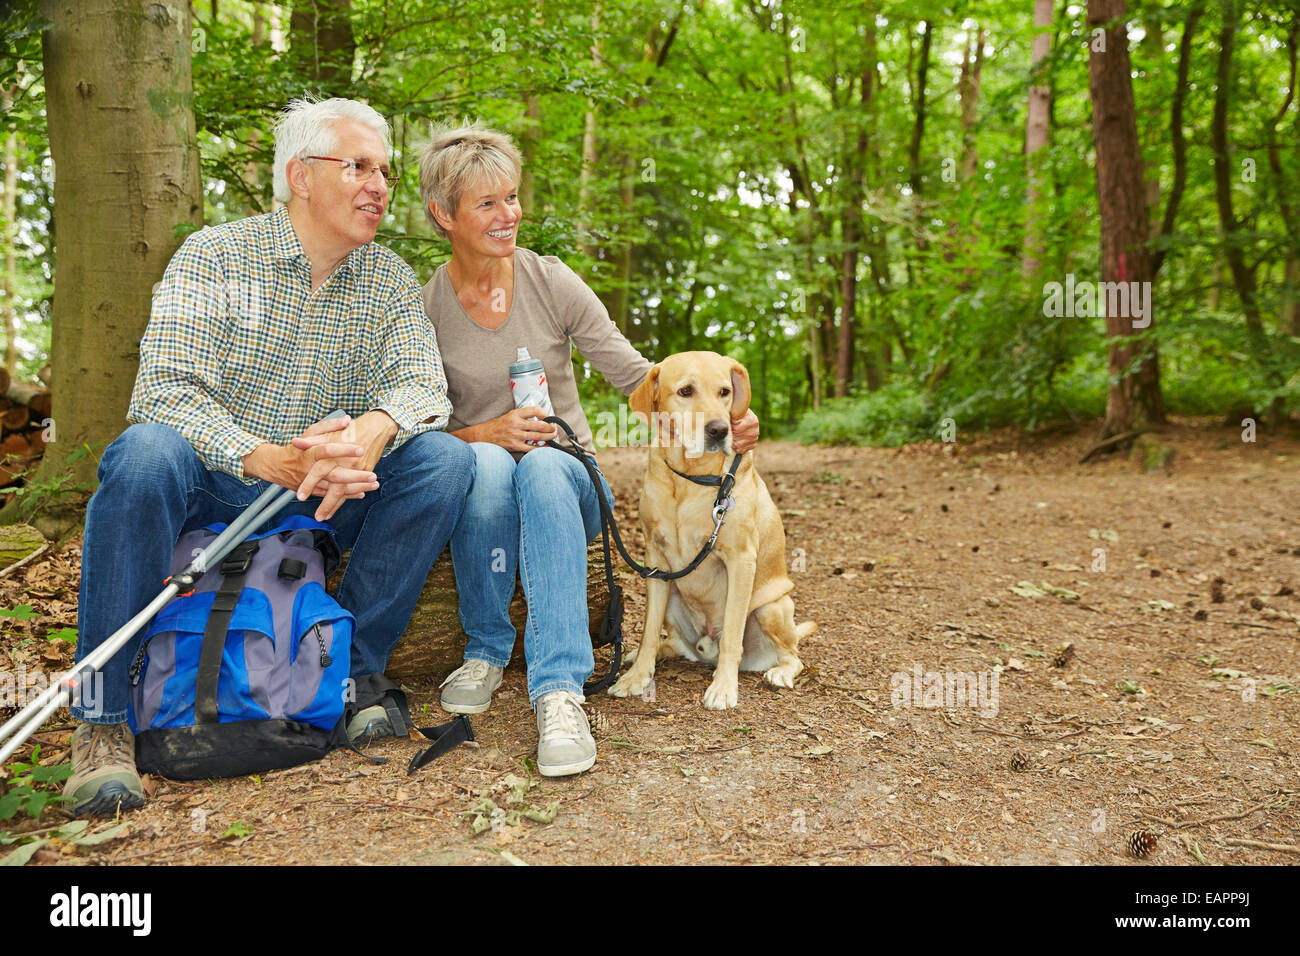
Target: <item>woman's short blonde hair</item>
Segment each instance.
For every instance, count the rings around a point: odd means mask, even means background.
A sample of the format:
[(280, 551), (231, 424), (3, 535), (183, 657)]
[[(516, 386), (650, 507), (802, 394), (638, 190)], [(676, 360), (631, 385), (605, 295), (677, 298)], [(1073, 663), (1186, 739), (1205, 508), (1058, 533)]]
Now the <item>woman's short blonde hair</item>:
[(421, 151), (419, 162), (420, 194), (425, 213), (436, 233), (446, 239), (447, 233), (436, 220), (430, 206), (432, 202), (454, 218), (463, 193), (484, 181), (494, 184), (506, 183), (518, 186), (521, 174), (521, 155), (508, 135), (483, 126), (479, 120), (456, 127), (448, 126), (435, 127), (430, 141)]

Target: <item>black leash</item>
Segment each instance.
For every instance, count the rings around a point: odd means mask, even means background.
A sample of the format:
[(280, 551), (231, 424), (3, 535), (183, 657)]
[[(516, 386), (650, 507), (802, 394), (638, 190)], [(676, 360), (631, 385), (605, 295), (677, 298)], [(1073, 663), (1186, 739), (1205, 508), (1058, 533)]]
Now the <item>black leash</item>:
[(569, 439), (570, 447), (566, 447), (552, 439), (546, 445), (574, 457), (584, 465), (593, 483), (601, 515), (603, 546), (606, 578), (610, 599), (595, 647), (613, 644), (613, 656), (609, 672), (602, 679), (584, 684), (584, 694), (590, 696), (608, 687), (614, 680), (621, 665), (623, 642), (623, 590), (614, 580), (610, 544), (611, 531), (619, 553), (628, 565), (641, 577), (667, 581), (678, 579), (692, 573), (707, 557), (713, 548), (727, 513), (735, 504), (731, 494), (742, 455), (735, 455), (728, 470), (717, 476), (690, 476), (672, 469), (676, 474), (695, 483), (718, 488), (712, 513), (714, 528), (708, 540), (694, 559), (684, 569), (674, 572), (643, 566), (630, 556), (621, 538), (611, 508), (602, 491), (600, 479), (594, 460), (583, 451), (571, 427), (563, 420), (553, 415), (542, 419), (562, 429)]

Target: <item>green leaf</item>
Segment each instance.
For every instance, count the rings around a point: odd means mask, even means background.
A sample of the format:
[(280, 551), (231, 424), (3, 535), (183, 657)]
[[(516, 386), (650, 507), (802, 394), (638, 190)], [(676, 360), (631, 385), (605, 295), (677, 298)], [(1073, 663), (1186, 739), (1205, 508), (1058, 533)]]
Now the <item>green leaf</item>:
[(1214, 668), (1209, 671), (1209, 676), (1215, 679), (1224, 680), (1234, 680), (1246, 677), (1248, 672), (1230, 668)]
[(128, 825), (125, 821), (115, 824), (109, 824), (70, 841), (80, 846), (95, 846), (126, 834)]
[(540, 823), (547, 824), (554, 822), (561, 800), (557, 798), (543, 808), (530, 805), (521, 810), (522, 816)]
[(26, 800), (23, 809), (33, 818), (38, 818), (53, 795), (47, 791), (39, 790), (33, 790)]
[(0, 866), (24, 866), (38, 850), (49, 842), (46, 838), (29, 843), (23, 844), (0, 859)]
[(0, 617), (12, 618), (22, 620), (29, 620), (39, 616), (30, 605), (19, 605), (12, 609), (0, 609)]
[(60, 783), (68, 779), (73, 774), (71, 761), (51, 766), (38, 766), (31, 769), (30, 778), (34, 783)]
[(239, 838), (246, 837), (250, 835), (254, 832), (253, 828), (240, 819), (231, 824), (223, 834), (221, 834), (220, 839)]
[(56, 640), (76, 644), (78, 639), (78, 629), (65, 627), (46, 635), (47, 640), (52, 641)]
[(85, 820), (75, 820), (63, 825), (52, 831), (52, 836), (61, 840), (69, 842), (76, 842), (77, 838), (81, 837), (89, 825), (89, 821)]

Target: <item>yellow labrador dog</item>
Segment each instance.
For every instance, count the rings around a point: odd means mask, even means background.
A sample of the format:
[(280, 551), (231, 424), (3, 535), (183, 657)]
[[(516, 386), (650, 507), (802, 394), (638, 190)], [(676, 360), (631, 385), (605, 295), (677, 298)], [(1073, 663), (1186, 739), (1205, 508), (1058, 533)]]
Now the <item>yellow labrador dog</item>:
[[(721, 710), (737, 706), (739, 669), (762, 670), (770, 685), (790, 688), (802, 665), (797, 655), (798, 641), (816, 631), (815, 622), (796, 624), (785, 555), (785, 535), (778, 512), (749, 454), (741, 460), (732, 494), (734, 505), (726, 516), (712, 553), (693, 573), (671, 582), (649, 579), (645, 633), (630, 669), (608, 692), (619, 697), (642, 694), (652, 681), (657, 657), (678, 653), (691, 660), (715, 663), (714, 678), (702, 697), (706, 709)], [(690, 352), (673, 355), (653, 367), (628, 401), (633, 411), (658, 424), (659, 432), (650, 449), (640, 508), (650, 566), (674, 571), (688, 566), (714, 530), (713, 511), (717, 490), (676, 475), (719, 476), (732, 462), (730, 421), (746, 414), (751, 395), (748, 372), (738, 361), (712, 352)], [(666, 624), (669, 640), (661, 645), (659, 632)]]

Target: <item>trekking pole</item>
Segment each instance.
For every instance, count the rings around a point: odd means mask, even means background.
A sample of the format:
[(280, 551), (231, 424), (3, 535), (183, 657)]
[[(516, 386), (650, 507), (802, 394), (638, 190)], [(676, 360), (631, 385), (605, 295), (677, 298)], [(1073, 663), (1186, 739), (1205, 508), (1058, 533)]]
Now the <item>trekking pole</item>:
[[(216, 566), (253, 530), (297, 497), (294, 490), (271, 484), (243, 513), (236, 518), (181, 571), (167, 579), (165, 589), (145, 607), (58, 680), (52, 684), (0, 728), (0, 742), (13, 735), (0, 749), (0, 765), (58, 709), (69, 704), (85, 679), (103, 666), (176, 595), (190, 591), (210, 566)], [(325, 419), (341, 418), (345, 413), (338, 409)]]

